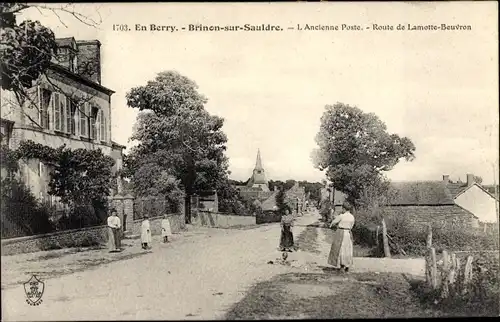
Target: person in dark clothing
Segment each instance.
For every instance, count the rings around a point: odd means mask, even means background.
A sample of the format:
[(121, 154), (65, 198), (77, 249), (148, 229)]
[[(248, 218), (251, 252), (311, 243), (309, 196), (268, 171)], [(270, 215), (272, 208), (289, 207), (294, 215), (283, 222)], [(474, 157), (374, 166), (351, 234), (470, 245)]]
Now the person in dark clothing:
[(292, 231), (293, 223), (293, 217), (290, 213), (290, 209), (285, 209), (285, 216), (282, 216), (281, 223), (281, 233), (279, 249), (283, 252), (282, 256), (285, 261), (288, 256), (287, 252), (292, 252), (294, 249), (294, 240)]

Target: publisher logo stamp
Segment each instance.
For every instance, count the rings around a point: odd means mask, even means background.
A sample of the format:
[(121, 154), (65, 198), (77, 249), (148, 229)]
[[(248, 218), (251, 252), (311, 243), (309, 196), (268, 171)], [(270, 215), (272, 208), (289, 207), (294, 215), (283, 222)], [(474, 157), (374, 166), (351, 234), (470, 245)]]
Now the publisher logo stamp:
[(33, 306), (37, 306), (41, 304), (45, 286), (43, 282), (34, 275), (30, 278), (30, 280), (29, 281), (24, 283), (24, 288), (26, 296), (26, 302), (31, 305)]

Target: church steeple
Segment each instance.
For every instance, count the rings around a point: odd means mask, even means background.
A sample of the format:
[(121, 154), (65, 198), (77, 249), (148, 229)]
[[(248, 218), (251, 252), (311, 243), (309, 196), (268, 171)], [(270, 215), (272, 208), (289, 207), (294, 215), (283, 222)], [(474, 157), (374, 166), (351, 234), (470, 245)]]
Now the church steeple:
[(265, 175), (265, 171), (262, 165), (262, 162), (260, 152), (260, 148), (257, 153), (257, 155), (255, 167), (253, 171), (253, 174), (248, 183), (248, 186), (256, 188), (260, 188), (264, 191), (269, 191), (267, 180)]
[(263, 170), (261, 158), (260, 151), (260, 149), (258, 149), (256, 161), (256, 164), (255, 169), (258, 170)]

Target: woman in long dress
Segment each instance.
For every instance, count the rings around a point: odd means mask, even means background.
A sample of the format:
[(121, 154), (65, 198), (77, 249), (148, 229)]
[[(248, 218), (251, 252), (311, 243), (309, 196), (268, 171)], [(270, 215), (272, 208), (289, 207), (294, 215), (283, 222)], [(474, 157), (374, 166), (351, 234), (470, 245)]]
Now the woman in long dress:
[(327, 263), (337, 269), (343, 269), (346, 273), (353, 262), (353, 243), (351, 230), (354, 225), (355, 221), (354, 217), (351, 212), (353, 208), (351, 204), (347, 201), (342, 204), (343, 212), (332, 221), (330, 228), (337, 227), (334, 236)]
[(147, 249), (151, 247), (152, 238), (151, 235), (150, 223), (148, 218), (146, 215), (141, 225), (141, 241), (142, 247), (143, 249)]
[(281, 233), (279, 249), (283, 252), (283, 257), (284, 261), (288, 257), (287, 252), (292, 252), (294, 245), (294, 240), (292, 231), (293, 223), (293, 217), (287, 208), (285, 211), (285, 216), (282, 216), (281, 221)]
[(164, 243), (168, 242), (168, 237), (172, 235), (170, 223), (168, 218), (167, 215), (165, 215), (161, 222), (162, 235), (163, 241)]

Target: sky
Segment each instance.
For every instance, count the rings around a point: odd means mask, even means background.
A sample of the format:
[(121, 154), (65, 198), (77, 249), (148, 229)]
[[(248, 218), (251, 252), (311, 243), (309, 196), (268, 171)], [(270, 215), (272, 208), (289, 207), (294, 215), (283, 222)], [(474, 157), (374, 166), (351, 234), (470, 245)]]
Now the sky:
[[(440, 180), (445, 173), (453, 180), (465, 180), (466, 174), (471, 173), (482, 177), (484, 183), (498, 182), (499, 110), (498, 87), (498, 6), (497, 2), (389, 3), (155, 3), (89, 4), (73, 5), (76, 11), (100, 23), (96, 26), (87, 26), (68, 14), (32, 9), (25, 10), (17, 20), (33, 19), (52, 29), (56, 36), (101, 40), (102, 84), (116, 92), (112, 97), (112, 140), (128, 146), (138, 111), (127, 107), (125, 95), (131, 88), (144, 85), (162, 71), (175, 70), (196, 82), (200, 92), (208, 98), (206, 110), (225, 119), (224, 130), (228, 138), (227, 150), (233, 179), (246, 180), (251, 174), (259, 148), (268, 179), (277, 180), (289, 179), (319, 181), (326, 175), (313, 167), (310, 157), (325, 105), (340, 102), (358, 107), (366, 112), (374, 112), (387, 126), (389, 132), (409, 137), (416, 146), (416, 159), (412, 162), (402, 161), (386, 175), (394, 181), (423, 180)], [(131, 30), (138, 24), (174, 25), (180, 28), (192, 24), (242, 25), (246, 23), (281, 25), (285, 30), (281, 32), (217, 32), (113, 31), (113, 25), (128, 25)], [(471, 25), (472, 31), (376, 31), (372, 29), (360, 31), (310, 31), (287, 30), (287, 26), (306, 25), (359, 25), (363, 27), (377, 25), (442, 25)]]

